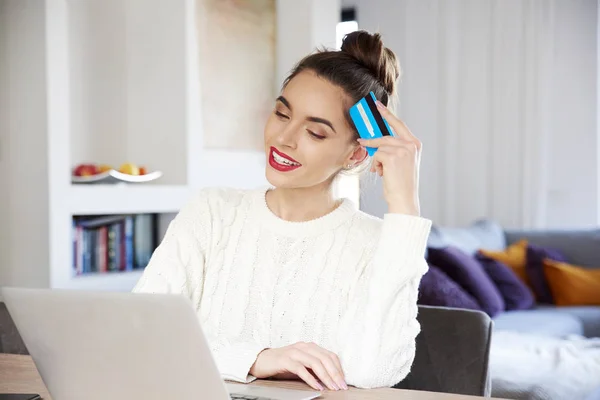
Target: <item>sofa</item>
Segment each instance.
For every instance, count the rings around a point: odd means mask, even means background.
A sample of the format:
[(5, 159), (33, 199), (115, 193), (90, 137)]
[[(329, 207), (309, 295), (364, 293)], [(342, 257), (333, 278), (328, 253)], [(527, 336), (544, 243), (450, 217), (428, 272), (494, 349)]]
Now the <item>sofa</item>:
[[(569, 263), (588, 268), (600, 268), (600, 229), (582, 229), (528, 230), (504, 229), (495, 220), (481, 219), (468, 226), (460, 227), (451, 227), (433, 226), (429, 239), (428, 248), (438, 249), (448, 246), (454, 246), (469, 254), (474, 254), (481, 249), (501, 251), (523, 239), (534, 245), (556, 249), (563, 254)], [(535, 304), (532, 308), (506, 311), (493, 316), (494, 330), (506, 330), (535, 333), (560, 337), (573, 334), (589, 337), (600, 337), (600, 306), (557, 306), (550, 304)]]

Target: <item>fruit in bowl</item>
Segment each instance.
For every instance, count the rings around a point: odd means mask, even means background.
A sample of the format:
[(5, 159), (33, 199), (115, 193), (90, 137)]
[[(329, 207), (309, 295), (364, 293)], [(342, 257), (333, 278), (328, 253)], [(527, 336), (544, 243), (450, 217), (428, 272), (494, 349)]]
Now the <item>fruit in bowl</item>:
[(118, 170), (107, 164), (97, 164), (83, 163), (73, 166), (71, 181), (74, 184), (117, 183), (138, 183), (154, 181), (162, 176), (162, 171), (149, 171), (145, 166), (129, 162), (120, 165)]
[(96, 165), (92, 164), (79, 164), (74, 168), (73, 173), (74, 176), (78, 176), (82, 177), (87, 176), (92, 176), (98, 174), (100, 171), (98, 167)]
[[(114, 170), (112, 166), (107, 164), (98, 164), (82, 163), (75, 166), (75, 167), (72, 171), (72, 175), (76, 177), (88, 177), (97, 175), (105, 173), (109, 171)], [(140, 176), (148, 174), (148, 169), (144, 166), (139, 166), (134, 163), (124, 163), (119, 167), (118, 172), (128, 175), (135, 176)]]
[(102, 164), (97, 168), (99, 169), (99, 173), (103, 173), (108, 171), (112, 169), (113, 169), (112, 166), (104, 164)]
[(130, 163), (125, 163), (120, 166), (119, 171), (119, 172), (130, 175), (141, 175), (140, 173), (140, 169), (136, 164)]

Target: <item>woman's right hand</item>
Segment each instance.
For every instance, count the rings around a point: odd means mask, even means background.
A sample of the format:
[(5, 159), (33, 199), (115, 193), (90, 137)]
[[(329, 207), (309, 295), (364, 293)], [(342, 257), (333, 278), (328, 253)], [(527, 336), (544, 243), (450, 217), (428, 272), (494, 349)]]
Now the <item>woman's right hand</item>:
[(331, 390), (347, 389), (341, 365), (337, 355), (320, 347), (313, 343), (299, 342), (285, 347), (262, 350), (250, 370), (251, 375), (259, 379), (270, 378), (287, 379), (299, 377), (315, 390), (325, 390), (316, 378), (317, 378)]

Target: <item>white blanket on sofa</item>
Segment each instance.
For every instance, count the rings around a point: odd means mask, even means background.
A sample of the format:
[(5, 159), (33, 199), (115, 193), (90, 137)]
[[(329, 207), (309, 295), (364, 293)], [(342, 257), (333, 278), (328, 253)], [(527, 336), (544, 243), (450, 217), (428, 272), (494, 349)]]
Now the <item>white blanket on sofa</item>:
[(490, 353), (490, 371), (492, 379), (492, 396), (510, 399), (529, 400), (560, 400), (565, 399), (574, 400), (585, 399), (592, 392), (600, 389), (600, 338), (588, 338), (577, 336), (558, 338), (539, 335), (505, 331), (494, 331)]

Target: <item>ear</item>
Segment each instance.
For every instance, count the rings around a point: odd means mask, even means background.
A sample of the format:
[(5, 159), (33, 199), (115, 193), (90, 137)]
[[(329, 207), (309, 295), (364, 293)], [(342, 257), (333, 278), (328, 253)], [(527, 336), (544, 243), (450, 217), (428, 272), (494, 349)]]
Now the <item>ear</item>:
[(353, 152), (350, 158), (350, 161), (354, 164), (360, 164), (368, 157), (368, 153), (365, 147), (360, 145), (356, 147), (356, 148)]

